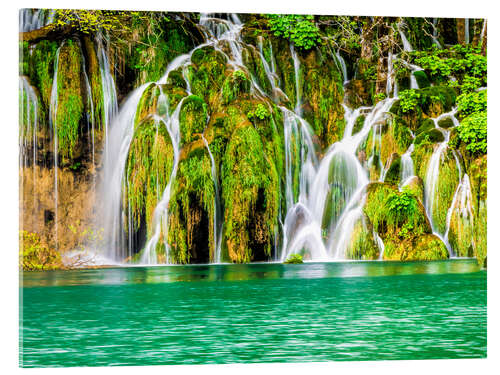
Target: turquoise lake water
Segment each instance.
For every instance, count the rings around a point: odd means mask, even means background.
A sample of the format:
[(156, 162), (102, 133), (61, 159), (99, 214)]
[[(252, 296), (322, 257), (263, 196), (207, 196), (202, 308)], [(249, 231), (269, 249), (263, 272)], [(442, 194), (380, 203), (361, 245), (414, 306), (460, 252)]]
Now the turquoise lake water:
[(310, 263), (298, 265), (269, 264), (137, 267), (66, 271), (26, 272), (21, 275), (20, 344), (20, 362), (23, 367), (187, 364), (273, 362), (463, 358), (481, 358), (486, 356), (487, 335), (486, 280), (487, 272), (478, 268), (474, 260), (450, 260), (439, 262), (366, 262)]

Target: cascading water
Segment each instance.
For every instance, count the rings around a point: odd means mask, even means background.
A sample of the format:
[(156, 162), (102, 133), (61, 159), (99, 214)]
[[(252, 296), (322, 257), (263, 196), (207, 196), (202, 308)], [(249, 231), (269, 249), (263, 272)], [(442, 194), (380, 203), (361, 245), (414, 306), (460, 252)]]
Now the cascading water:
[[(314, 133), (308, 123), (302, 118), (303, 104), (300, 59), (292, 44), (290, 48), (294, 68), (295, 84), (295, 110), (280, 107), (283, 115), (285, 170), (285, 198), (283, 202), (286, 214), (282, 230), (283, 236), (279, 259), (283, 261), (293, 254), (302, 253), (306, 259), (315, 260), (343, 259), (350, 244), (353, 230), (360, 222), (366, 231), (371, 232), (364, 223), (363, 204), (366, 198), (365, 188), (370, 181), (369, 168), (377, 161), (377, 167), (380, 171), (380, 181), (384, 180), (385, 171), (380, 158), (382, 123), (388, 120), (387, 113), (397, 98), (397, 82), (394, 76), (393, 63), (397, 56), (390, 53), (388, 59), (387, 94), (393, 96), (378, 102), (374, 107), (363, 107), (352, 110), (344, 104), (346, 125), (343, 138), (329, 147), (319, 161), (313, 139)], [(132, 239), (126, 238), (122, 220), (127, 216), (130, 221), (132, 215), (122, 212), (124, 171), (133, 134), (137, 107), (141, 97), (149, 83), (135, 90), (121, 108), (111, 126), (109, 133), (108, 158), (105, 164), (109, 206), (106, 212), (107, 232), (111, 240), (110, 255), (115, 259), (122, 260), (133, 255), (137, 249), (132, 249)], [(180, 69), (186, 84), (187, 92), (191, 93), (188, 70), (193, 52), (199, 48), (210, 46), (225, 56), (234, 69), (245, 71), (251, 80), (251, 93), (269, 98), (275, 91), (280, 90), (271, 45), (267, 60), (264, 54), (264, 39), (258, 39), (258, 51), (266, 77), (270, 82), (272, 93), (265, 93), (242, 60), (244, 44), (240, 36), (242, 25), (238, 18), (233, 15), (228, 21), (204, 14), (200, 18), (200, 25), (207, 40), (189, 53), (177, 57), (169, 64), (164, 75), (156, 84), (161, 85), (168, 82), (170, 72)], [(168, 209), (172, 185), (175, 180), (180, 150), (179, 115), (183, 101), (173, 111), (163, 115), (154, 115), (157, 126), (165, 126), (170, 136), (174, 150), (174, 160), (170, 178), (155, 208), (153, 218), (153, 232), (147, 241), (141, 257), (141, 263), (152, 264), (158, 262), (156, 250), (161, 240), (166, 250), (166, 263), (170, 262), (168, 238)], [(202, 138), (211, 160), (211, 174), (215, 189), (213, 230), (214, 254), (212, 262), (221, 263), (222, 230), (223, 224), (217, 168), (208, 141)], [(432, 206), (435, 190), (435, 180), (439, 175), (440, 157), (447, 145), (447, 140), (439, 145), (431, 158), (426, 183), (426, 209)], [(411, 156), (414, 148), (413, 143), (401, 158), (400, 188), (415, 173)], [(361, 162), (357, 154), (361, 144), (366, 141), (371, 131), (373, 153), (367, 162)], [(336, 60), (346, 83), (348, 74), (345, 63), (338, 52), (331, 57)], [(377, 233), (373, 231), (373, 240), (379, 250), (379, 259), (383, 259), (384, 243)], [(405, 51), (412, 51), (411, 46), (402, 30), (398, 27)], [(365, 118), (362, 127), (353, 134), (355, 122), (362, 113)], [(412, 88), (418, 88), (413, 72), (422, 68), (409, 64), (412, 74)], [(167, 101), (162, 92), (159, 100)], [(129, 222), (129, 228), (133, 226), (133, 222)]]
[[(434, 234), (441, 238), (446, 245), (451, 256), (453, 256), (453, 250), (444, 236), (445, 234), (438, 231), (433, 219), (434, 215), (434, 208), (436, 205), (439, 198), (438, 185), (439, 181), (440, 167), (444, 159), (445, 152), (448, 148), (449, 134), (449, 130), (440, 128), (438, 124), (441, 119), (448, 117), (452, 119), (454, 125), (453, 128), (459, 125), (458, 121), (455, 116), (456, 112), (454, 108), (451, 112), (442, 114), (437, 118), (433, 119), (436, 129), (439, 129), (443, 134), (445, 138), (443, 142), (438, 145), (434, 151), (429, 161), (426, 174), (424, 189), (424, 205)], [(460, 163), (455, 153), (454, 154), (457, 168), (460, 178), (461, 172)]]
[(58, 248), (58, 133), (57, 118), (58, 96), (58, 77), (59, 55), (62, 44), (57, 50), (54, 62), (54, 71), (51, 94), (50, 103), (49, 122), (53, 139), (54, 176), (54, 215), (55, 219), (54, 224), (55, 245), (56, 251)]
[(202, 138), (209, 155), (211, 162), (211, 173), (215, 191), (214, 202), (214, 210), (213, 231), (214, 253), (214, 258), (216, 263), (221, 263), (222, 233), (222, 229), (223, 224), (222, 219), (222, 212), (220, 200), (219, 184), (218, 180), (216, 163), (212, 154), (208, 143), (205, 137), (202, 134)]
[(172, 185), (176, 177), (178, 166), (180, 150), (180, 132), (179, 115), (184, 100), (183, 98), (174, 111), (170, 116), (166, 113), (166, 118), (156, 117), (156, 121), (163, 123), (167, 130), (171, 140), (174, 154), (172, 171), (169, 180), (160, 200), (155, 209), (153, 215), (153, 225), (154, 231), (152, 236), (146, 245), (141, 259), (141, 263), (149, 264), (153, 264), (157, 263), (156, 248), (161, 235), (163, 234), (166, 257), (166, 262), (169, 263), (169, 245), (167, 240), (168, 226), (168, 205), (170, 201)]
[(414, 144), (412, 143), (408, 149), (401, 157), (401, 170), (400, 187), (401, 187), (405, 186), (408, 182), (414, 175), (414, 167), (413, 160), (411, 156), (414, 150)]
[(54, 21), (55, 14), (55, 10), (41, 9), (21, 9), (19, 13), (19, 23), (21, 32), (27, 32), (31, 31), (36, 30), (49, 24)]
[(97, 55), (98, 59), (102, 85), (103, 107), (103, 113), (101, 122), (104, 128), (105, 140), (104, 156), (105, 164), (108, 157), (109, 141), (109, 127), (113, 119), (118, 114), (118, 107), (115, 83), (112, 75), (110, 71), (110, 66), (105, 48), (102, 34), (97, 34)]

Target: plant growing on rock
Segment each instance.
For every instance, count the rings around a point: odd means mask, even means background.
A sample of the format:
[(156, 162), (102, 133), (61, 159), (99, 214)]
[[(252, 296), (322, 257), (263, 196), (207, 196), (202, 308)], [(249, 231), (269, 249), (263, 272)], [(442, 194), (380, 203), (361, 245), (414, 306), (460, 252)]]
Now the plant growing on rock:
[(318, 45), (321, 41), (318, 28), (314, 22), (314, 17), (311, 15), (268, 15), (267, 17), (270, 28), (274, 35), (288, 39), (297, 47), (306, 50), (308, 50)]
[(250, 120), (255, 119), (263, 120), (271, 116), (269, 112), (263, 104), (259, 103), (254, 111), (247, 112), (247, 116)]
[(420, 95), (420, 93), (416, 90), (411, 89), (409, 90), (405, 90), (399, 93), (400, 102), (400, 111), (404, 113), (407, 113), (415, 109), (419, 103)]
[(466, 144), (466, 149), (473, 154), (485, 154), (487, 151), (487, 114), (486, 110), (481, 112), (473, 113), (462, 121), (460, 125), (457, 129), (459, 139)]

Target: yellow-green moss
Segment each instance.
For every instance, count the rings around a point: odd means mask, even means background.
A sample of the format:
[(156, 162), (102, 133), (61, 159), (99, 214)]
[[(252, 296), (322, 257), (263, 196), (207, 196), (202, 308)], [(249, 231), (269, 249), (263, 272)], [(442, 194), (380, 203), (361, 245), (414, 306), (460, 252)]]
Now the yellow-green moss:
[(57, 91), (57, 109), (55, 121), (57, 125), (58, 145), (59, 154), (64, 158), (72, 158), (74, 149), (78, 141), (80, 133), (79, 125), (83, 116), (84, 108), (82, 97), (82, 90), (81, 73), (82, 75), (81, 51), (79, 45), (75, 42), (69, 40), (60, 48), (58, 73), (57, 82), (58, 86)]

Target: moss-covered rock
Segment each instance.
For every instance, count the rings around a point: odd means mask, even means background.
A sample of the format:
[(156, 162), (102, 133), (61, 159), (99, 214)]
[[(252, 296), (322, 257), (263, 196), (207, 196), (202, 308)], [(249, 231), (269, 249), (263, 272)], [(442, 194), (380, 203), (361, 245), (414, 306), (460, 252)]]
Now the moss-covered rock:
[(393, 153), (389, 158), (387, 162), (388, 165), (386, 166), (387, 170), (384, 181), (391, 184), (398, 185), (399, 181), (400, 181), (401, 169), (401, 157), (397, 153)]
[[(130, 146), (126, 166), (126, 180), (124, 186), (123, 198), (124, 212), (129, 213), (130, 219), (124, 221), (126, 225), (126, 231), (131, 231), (134, 236), (144, 232), (150, 236), (153, 230), (151, 226), (155, 207), (161, 198), (169, 180), (173, 165), (173, 147), (166, 127), (158, 120), (148, 117), (139, 123), (136, 128)], [(134, 242), (135, 248), (140, 249), (144, 244), (144, 238), (136, 238)], [(128, 228), (129, 223), (133, 223), (133, 228)]]
[(60, 48), (57, 84), (57, 107), (54, 119), (57, 126), (58, 146), (59, 152), (63, 159), (68, 158), (72, 159), (80, 134), (80, 122), (83, 118), (84, 110), (83, 95), (83, 86), (81, 78), (82, 72), (82, 53), (78, 43), (69, 40)]
[(419, 177), (417, 176), (413, 176), (412, 178), (407, 181), (403, 187), (406, 190), (410, 192), (423, 204), (424, 202), (424, 187), (423, 180)]
[(427, 131), (434, 129), (435, 127), (434, 121), (432, 119), (426, 118), (428, 119), (423, 119), (420, 124), (415, 133), (416, 137), (417, 136)]
[(383, 257), (387, 260), (399, 260), (403, 261), (414, 260), (434, 260), (448, 258), (448, 253), (446, 247), (439, 238), (432, 235), (432, 231), (422, 203), (412, 194), (407, 191), (399, 192), (395, 186), (385, 183), (372, 183), (367, 186), (366, 202), (363, 209), (372, 224), (374, 229), (382, 239), (385, 247)]
[(320, 138), (325, 148), (329, 145), (341, 139), (345, 128), (344, 114), (344, 110), (342, 106), (343, 98), (343, 80), (337, 66), (331, 58), (327, 58), (326, 51), (311, 50), (306, 57), (303, 62), (305, 73), (303, 83), (303, 96), (302, 100), (303, 104), (304, 116), (311, 125), (315, 132)]
[(373, 237), (373, 232), (369, 228), (369, 220), (363, 215), (355, 224), (351, 234), (351, 237), (344, 256), (349, 259), (370, 260), (378, 259), (380, 251)]
[(270, 259), (275, 230), (277, 224), (279, 201), (279, 178), (275, 166), (268, 158), (264, 151), (264, 147), (256, 130), (250, 125), (242, 125), (235, 130), (228, 144), (223, 158), (222, 171), (222, 198), (225, 211), (224, 241), (227, 247), (228, 258), (233, 262), (245, 262)]
[(433, 128), (430, 129), (422, 132), (417, 136), (416, 136), (413, 144), (418, 145), (422, 143), (428, 143), (433, 144), (440, 143), (444, 141), (444, 137), (443, 133), (439, 129)]
[(430, 86), (430, 83), (426, 74), (423, 70), (418, 70), (420, 71), (414, 71), (413, 74), (417, 82), (419, 88), (422, 89)]
[(216, 107), (222, 86), (226, 78), (226, 69), (227, 57), (223, 54), (210, 46), (206, 46), (197, 49), (192, 53), (191, 58), (192, 65), (188, 66), (187, 77), (191, 85), (191, 90), (193, 94), (200, 97), (211, 107)]
[(230, 75), (226, 78), (223, 84), (222, 91), (222, 99), (224, 104), (228, 104), (236, 99), (241, 96), (249, 93), (251, 84), (246, 74), (241, 70), (236, 70)]
[(453, 127), (454, 125), (453, 119), (450, 117), (448, 116), (443, 118), (438, 121), (438, 126), (441, 128), (447, 129)]
[(174, 263), (208, 263), (215, 260), (214, 245), (215, 195), (215, 187), (212, 177), (211, 170), (212, 166), (208, 151), (202, 143), (189, 152), (187, 156), (180, 161), (175, 182), (172, 188), (172, 194), (169, 205), (169, 219), (168, 242), (170, 246), (170, 261)]
[(202, 133), (207, 123), (208, 118), (207, 111), (207, 107), (203, 99), (195, 95), (191, 95), (182, 102), (179, 118), (181, 134), (181, 145), (191, 142), (197, 138), (198, 134)]

